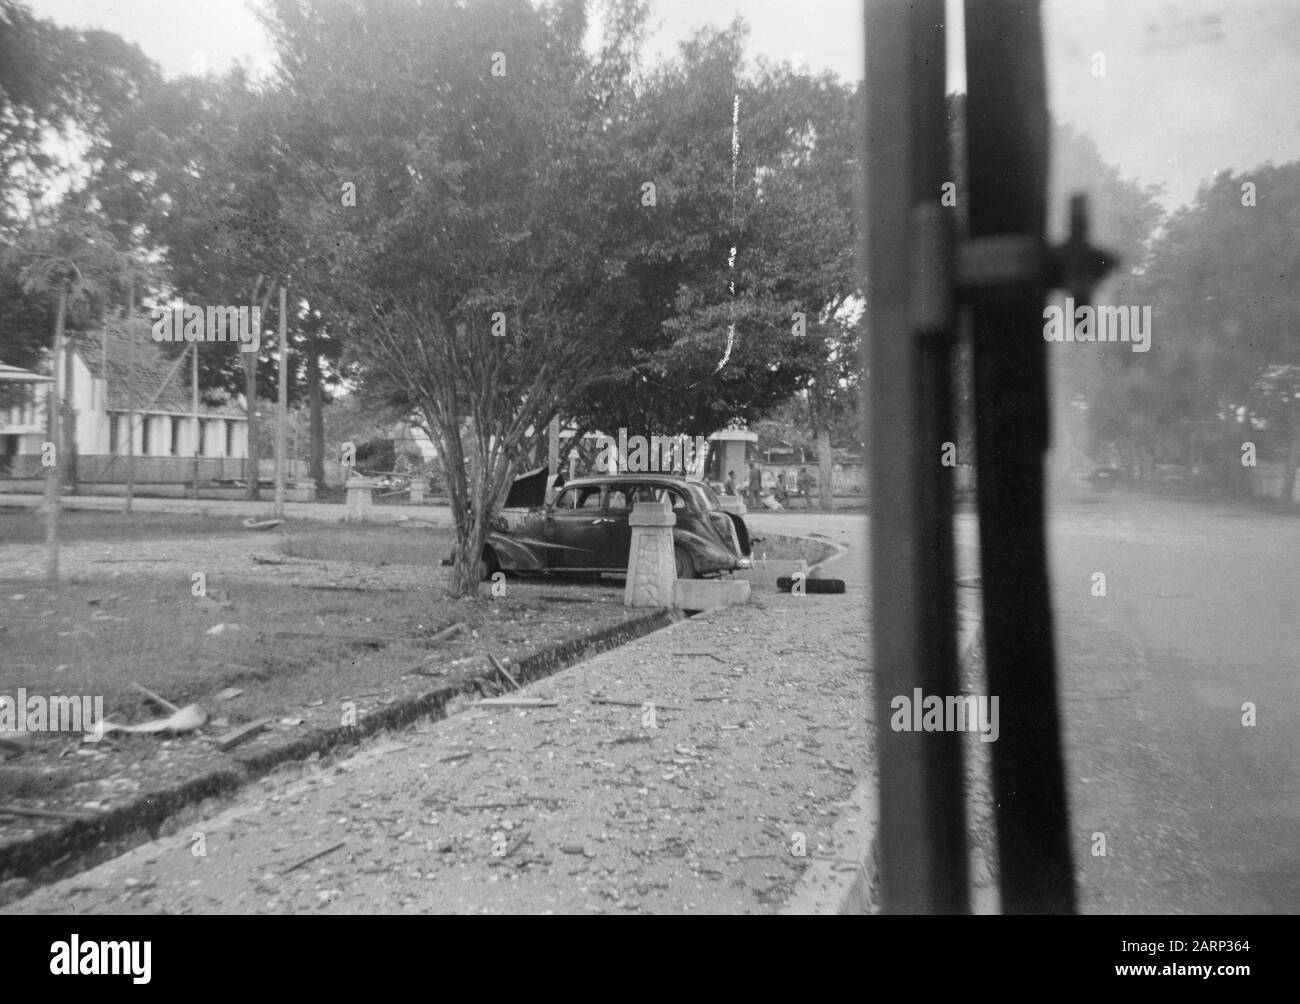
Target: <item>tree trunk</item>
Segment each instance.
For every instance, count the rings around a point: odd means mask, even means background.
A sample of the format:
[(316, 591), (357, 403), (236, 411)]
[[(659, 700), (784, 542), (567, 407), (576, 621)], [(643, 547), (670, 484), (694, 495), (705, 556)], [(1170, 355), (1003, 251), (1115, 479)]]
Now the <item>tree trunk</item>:
[(309, 455), (309, 476), (314, 482), (319, 497), (326, 491), (324, 459), (325, 451), (320, 361), (315, 330), (309, 332), (309, 339), (307, 359), (307, 375), (309, 386), (310, 444)]
[[(257, 415), (257, 367), (259, 352), (244, 353), (247, 430), (248, 441), (246, 473), (251, 466), (251, 476), (247, 476), (246, 500), (260, 501), (260, 425)], [(261, 315), (266, 316), (275, 281), (269, 282), (260, 299)], [(263, 276), (259, 275), (253, 284), (250, 301), (257, 300), (262, 288)]]
[(816, 431), (816, 436), (819, 472), (820, 505), (824, 510), (831, 511), (834, 507), (833, 476), (833, 459), (829, 426), (822, 425)]
[(1293, 413), (1292, 430), (1287, 459), (1282, 482), (1281, 501), (1284, 507), (1295, 506), (1294, 497), (1297, 469), (1300, 464), (1300, 413)]
[(476, 504), (473, 512), (464, 515), (456, 527), (457, 539), (451, 591), (455, 598), (477, 598), (479, 591), (479, 584), (484, 578), (487, 571), (482, 560), (482, 553), (487, 534), (480, 507)]

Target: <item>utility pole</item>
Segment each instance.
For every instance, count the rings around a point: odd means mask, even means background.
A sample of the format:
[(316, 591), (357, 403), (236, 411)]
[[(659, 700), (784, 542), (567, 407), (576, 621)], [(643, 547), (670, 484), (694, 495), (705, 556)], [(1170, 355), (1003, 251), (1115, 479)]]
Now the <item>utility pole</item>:
[(54, 381), (50, 386), (47, 407), (48, 445), (54, 450), (53, 463), (47, 468), (45, 490), (45, 540), (47, 548), (47, 578), (53, 584), (59, 579), (59, 558), (58, 521), (60, 504), (61, 476), (59, 464), (60, 447), (60, 414), (62, 399), (60, 372), (67, 301), (66, 283), (60, 291), (53, 342), (52, 366)]
[(282, 284), (279, 291), (279, 343), (278, 366), (278, 395), (275, 444), (275, 493), (274, 514), (276, 518), (283, 518), (285, 502), (285, 455), (286, 449), (285, 426), (287, 414), (287, 359), (288, 347), (287, 338), (286, 287)]
[(895, 700), (960, 694), (956, 652), (951, 469), (941, 465), (943, 444), (952, 438), (950, 370), (954, 328), (950, 280), (951, 210), (941, 206), (942, 187), (950, 173), (945, 83), (944, 0), (869, 0), (865, 4), (866, 125), (862, 158), (866, 177), (863, 227), (868, 319), (864, 361), (870, 375), (871, 452), (873, 477), (871, 532), (876, 748), (879, 762), (881, 886), (885, 912), (962, 914), (969, 911), (961, 732), (894, 731)]
[[(131, 384), (127, 380), (124, 384), (126, 407), (126, 432), (128, 440), (128, 455), (127, 478), (124, 512), (129, 514), (132, 510), (134, 487), (134, 418), (131, 399)], [(134, 274), (130, 279), (127, 317), (129, 344), (135, 346), (134, 310)], [(105, 356), (105, 388), (107, 393), (107, 356)], [(110, 443), (110, 452), (116, 452), (117, 444)], [(129, 354), (134, 352), (134, 348), (128, 348)]]
[(198, 377), (198, 348), (199, 342), (195, 341), (190, 347), (192, 352), (192, 407), (194, 427), (193, 491), (196, 498), (198, 493), (199, 475), (199, 461), (202, 438), (199, 410)]

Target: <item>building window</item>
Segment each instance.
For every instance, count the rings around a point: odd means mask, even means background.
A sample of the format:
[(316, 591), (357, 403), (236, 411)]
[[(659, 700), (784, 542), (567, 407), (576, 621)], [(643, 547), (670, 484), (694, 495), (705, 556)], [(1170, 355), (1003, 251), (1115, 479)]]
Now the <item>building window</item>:
[(177, 417), (172, 417), (170, 421), (170, 428), (171, 434), (170, 441), (171, 445), (170, 449), (171, 455), (176, 456), (180, 455), (182, 427), (182, 420)]
[(117, 415), (110, 415), (110, 424), (109, 449), (111, 454), (124, 446), (121, 435), (121, 416)]
[(235, 422), (229, 419), (225, 421), (225, 456), (230, 457), (234, 455), (235, 451), (234, 447), (235, 437)]
[(151, 452), (151, 431), (153, 424), (153, 419), (147, 416), (145, 416), (141, 423), (141, 456), (149, 456)]
[(195, 419), (197, 428), (197, 455), (202, 456), (206, 456), (206, 423), (201, 419)]

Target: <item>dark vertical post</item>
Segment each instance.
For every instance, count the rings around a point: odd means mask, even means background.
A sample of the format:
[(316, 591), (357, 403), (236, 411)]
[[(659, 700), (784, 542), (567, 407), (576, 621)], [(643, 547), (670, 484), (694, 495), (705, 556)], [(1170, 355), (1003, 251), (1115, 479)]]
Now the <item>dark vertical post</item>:
[[(976, 407), (977, 463), (985, 650), (989, 692), (1000, 700), (1000, 736), (992, 752), (1003, 910), (1007, 913), (1073, 912), (1075, 904), (1060, 742), (1044, 520), (1044, 454), (1049, 441), (1048, 393), (1043, 324), (1044, 278), (1027, 274), (1023, 281), (974, 295), (972, 309)], [(1016, 235), (1041, 241), (1045, 230), (1048, 132), (1039, 6), (1036, 0), (965, 0), (970, 238)]]
[(959, 689), (955, 648), (951, 469), (941, 466), (943, 443), (952, 438), (950, 356), (952, 343), (949, 209), (941, 208), (942, 184), (949, 179), (943, 0), (867, 0), (865, 7), (866, 50), (863, 251), (866, 274), (868, 334), (863, 361), (870, 375), (872, 494), (871, 532), (875, 710), (880, 797), (880, 846), (883, 910), (893, 913), (965, 913), (969, 907), (960, 733), (893, 731), (894, 697), (957, 695)]

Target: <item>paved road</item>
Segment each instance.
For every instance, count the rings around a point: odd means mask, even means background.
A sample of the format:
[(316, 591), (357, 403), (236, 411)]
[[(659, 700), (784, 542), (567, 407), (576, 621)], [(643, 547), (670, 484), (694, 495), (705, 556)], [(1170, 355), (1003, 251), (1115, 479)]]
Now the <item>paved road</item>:
[[(1108, 495), (1054, 510), (1050, 536), (1064, 690), (1076, 852), (1085, 909), (1097, 912), (1294, 912), (1300, 909), (1300, 687), (1300, 518), (1197, 501), (1164, 501)], [(1106, 574), (1106, 596), (1092, 595), (1095, 572)], [(1093, 856), (1091, 849), (1098, 833), (1106, 835), (1106, 857)], [(1256, 725), (1243, 726), (1243, 703), (1255, 705)]]
[[(1050, 507), (1049, 532), (1075, 854), (1083, 910), (1096, 913), (1295, 912), (1300, 909), (1300, 614), (1300, 518), (1227, 503), (1108, 494), (1071, 497)], [(799, 533), (817, 532), (855, 549), (828, 573), (847, 579), (869, 567), (866, 517), (794, 513), (755, 516), (756, 525)], [(959, 571), (974, 574), (978, 535), (973, 513), (959, 513), (955, 522)], [(1106, 596), (1093, 596), (1095, 572), (1105, 573)], [(1255, 705), (1256, 725), (1242, 725), (1247, 702)]]

